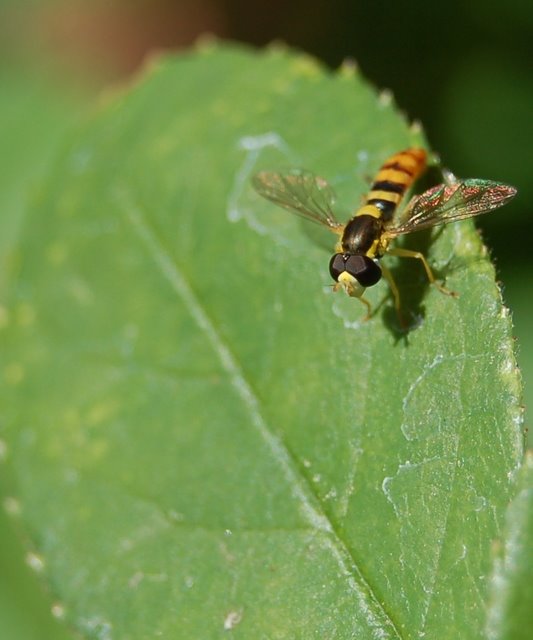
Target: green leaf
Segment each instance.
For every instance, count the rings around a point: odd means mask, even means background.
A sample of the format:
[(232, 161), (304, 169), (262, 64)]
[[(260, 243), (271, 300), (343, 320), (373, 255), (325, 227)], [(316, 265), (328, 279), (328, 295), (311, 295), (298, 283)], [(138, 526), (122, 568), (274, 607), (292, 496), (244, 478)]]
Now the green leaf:
[(3, 152), (0, 156), (0, 202), (1, 206), (0, 225), (0, 293), (5, 287), (8, 277), (9, 256), (28, 202), (33, 196), (40, 177), (46, 169), (66, 129), (71, 126), (80, 107), (73, 93), (62, 87), (55, 87), (34, 71), (15, 66), (11, 68), (1, 65), (0, 70), (0, 81), (2, 88), (0, 96), (0, 131)]
[[(10, 271), (16, 266), (15, 244), (25, 210), (37, 189), (38, 182), (60, 142), (62, 134), (72, 123), (82, 105), (66, 87), (52, 86), (48, 77), (24, 67), (15, 65), (8, 66), (5, 59), (0, 67), (0, 136), (2, 151), (0, 155), (0, 327), (8, 321), (5, 297)], [(0, 627), (0, 637), (12, 640), (43, 640), (65, 638), (67, 633), (50, 616), (50, 604), (23, 560), (25, 553), (3, 511), (0, 515)], [(17, 512), (18, 502), (6, 494), (2, 476), (2, 500), (8, 512)], [(0, 446), (0, 459), (5, 449)]]
[(493, 638), (513, 640), (529, 639), (533, 628), (533, 584), (531, 578), (533, 570), (533, 456), (529, 452), (519, 480), (518, 492), (509, 507), (506, 519), (504, 540), (498, 547), (498, 556), (494, 564), (494, 572), (492, 578), (492, 591), (489, 612), (489, 636)]
[[(51, 171), (45, 194), (32, 208), (21, 241), (22, 264), (12, 293), (3, 356), (2, 424), (13, 493), (34, 543), (36, 557), (68, 619), (86, 638), (219, 638), (226, 629), (239, 638), (480, 638), (487, 627), (494, 540), (500, 536), (508, 503), (515, 496), (523, 452), (519, 387), (507, 312), (502, 306), (492, 267), (471, 223), (453, 225), (440, 234), (412, 239), (460, 297), (457, 301), (427, 286), (420, 265), (394, 266), (407, 312), (418, 321), (409, 335), (401, 335), (388, 297), (372, 321), (362, 323), (363, 305), (331, 291), (327, 266), (331, 249), (302, 221), (256, 197), (248, 178), (258, 169), (302, 166), (327, 178), (338, 192), (341, 211), (357, 206), (371, 176), (388, 155), (424, 139), (397, 114), (386, 94), (380, 97), (349, 67), (330, 75), (309, 59), (277, 48), (259, 56), (241, 49), (216, 46), (161, 61), (144, 80), (103, 108), (77, 136)], [(375, 306), (388, 295), (382, 282), (369, 295)]]

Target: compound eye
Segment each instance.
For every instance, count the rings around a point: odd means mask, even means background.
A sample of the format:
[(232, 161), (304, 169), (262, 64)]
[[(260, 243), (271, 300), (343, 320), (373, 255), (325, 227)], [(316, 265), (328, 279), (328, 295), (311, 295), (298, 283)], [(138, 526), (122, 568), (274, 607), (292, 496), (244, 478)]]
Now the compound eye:
[(364, 287), (368, 287), (377, 283), (381, 278), (382, 274), (381, 269), (378, 264), (367, 256), (363, 255), (350, 255), (344, 263), (344, 269), (351, 275)]
[(338, 253), (333, 255), (330, 261), (329, 265), (329, 269), (331, 277), (337, 282), (340, 275), (342, 273), (346, 270), (345, 265), (346, 257), (342, 254)]

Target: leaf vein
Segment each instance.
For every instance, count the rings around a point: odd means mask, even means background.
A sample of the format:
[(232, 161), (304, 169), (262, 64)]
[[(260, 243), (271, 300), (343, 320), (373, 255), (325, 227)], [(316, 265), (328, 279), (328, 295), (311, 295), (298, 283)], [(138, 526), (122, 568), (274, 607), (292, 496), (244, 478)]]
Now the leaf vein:
[(184, 304), (198, 326), (204, 333), (241, 400), (247, 409), (254, 427), (267, 445), (280, 467), (295, 497), (299, 502), (302, 515), (310, 526), (324, 534), (325, 546), (329, 548), (365, 614), (376, 638), (402, 638), (401, 634), (388, 613), (380, 602), (369, 583), (362, 574), (352, 554), (337, 532), (293, 460), (288, 449), (278, 435), (271, 429), (262, 416), (258, 399), (236, 359), (217, 331), (214, 324), (170, 254), (150, 227), (143, 212), (132, 201), (125, 189), (120, 189), (117, 193), (119, 204), (138, 237), (143, 243), (164, 277)]

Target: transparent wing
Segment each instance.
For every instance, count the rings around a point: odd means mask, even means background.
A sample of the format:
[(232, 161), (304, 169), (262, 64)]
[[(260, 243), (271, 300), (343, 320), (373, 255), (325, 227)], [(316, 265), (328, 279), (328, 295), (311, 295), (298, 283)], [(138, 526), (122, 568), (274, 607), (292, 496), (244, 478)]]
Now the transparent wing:
[(392, 237), (475, 216), (491, 211), (504, 205), (516, 195), (516, 188), (497, 182), (480, 179), (467, 179), (450, 185), (446, 184), (437, 185), (411, 200), (398, 223), (388, 228), (386, 234)]
[(335, 217), (332, 208), (335, 201), (335, 195), (332, 189), (325, 180), (309, 172), (297, 170), (291, 170), (284, 172), (262, 171), (253, 176), (252, 181), (253, 186), (260, 195), (280, 206), (300, 216), (319, 224), (324, 225), (337, 232), (344, 227)]

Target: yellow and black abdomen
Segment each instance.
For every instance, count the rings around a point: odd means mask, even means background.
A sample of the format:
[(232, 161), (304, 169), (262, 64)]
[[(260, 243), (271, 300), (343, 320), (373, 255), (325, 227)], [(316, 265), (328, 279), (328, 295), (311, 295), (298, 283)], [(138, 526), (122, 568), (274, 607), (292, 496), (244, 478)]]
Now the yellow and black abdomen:
[(340, 242), (337, 246), (337, 251), (348, 254), (359, 255), (365, 255), (373, 259), (379, 259), (386, 249), (382, 236), (387, 224), (392, 218), (397, 207), (407, 190), (426, 168), (426, 152), (419, 148), (411, 148), (391, 156), (382, 166), (377, 174), (363, 206), (359, 209), (345, 227)]
[(375, 178), (370, 191), (367, 196), (365, 206), (355, 215), (372, 214), (365, 208), (370, 207), (375, 207), (380, 211), (374, 213), (374, 217), (380, 217), (385, 223), (391, 220), (396, 208), (407, 190), (426, 168), (426, 152), (420, 148), (411, 148), (391, 156), (382, 166)]

